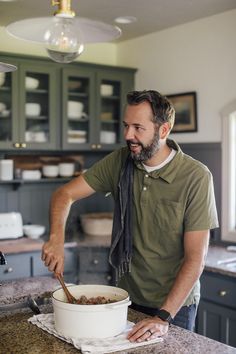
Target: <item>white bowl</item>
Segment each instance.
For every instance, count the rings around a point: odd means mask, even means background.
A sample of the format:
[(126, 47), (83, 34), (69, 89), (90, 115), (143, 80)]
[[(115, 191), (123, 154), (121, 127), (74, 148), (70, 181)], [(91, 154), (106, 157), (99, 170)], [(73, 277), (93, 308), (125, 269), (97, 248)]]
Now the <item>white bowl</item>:
[(31, 224), (33, 225), (23, 225), (23, 229), (24, 235), (28, 237), (33, 239), (37, 239), (44, 234), (45, 230), (45, 226), (41, 225)]
[(0, 102), (0, 111), (1, 113), (6, 110), (6, 104), (2, 102)]
[(66, 162), (64, 163), (60, 163), (59, 166), (59, 175), (62, 177), (69, 177), (73, 176), (75, 168), (75, 164), (74, 163)]
[(43, 175), (43, 176), (48, 177), (57, 177), (59, 173), (59, 169), (58, 165), (45, 165), (45, 167), (44, 165), (42, 169)]
[(39, 80), (36, 79), (31, 77), (26, 77), (25, 80), (25, 87), (28, 89), (34, 89), (38, 88), (39, 84)]
[(109, 96), (113, 95), (113, 86), (111, 85), (106, 84), (102, 84), (100, 88), (100, 92), (102, 96)]
[(81, 220), (81, 224), (84, 232), (86, 234), (94, 236), (111, 236), (112, 231), (113, 219), (113, 215), (114, 214), (110, 213), (100, 212), (102, 213), (92, 213), (84, 214), (80, 215)]
[(100, 141), (101, 143), (110, 144), (114, 144), (116, 141), (116, 134), (115, 132), (107, 131), (101, 131), (100, 134)]
[(74, 119), (78, 119), (82, 117), (83, 115), (83, 110), (84, 106), (82, 102), (72, 101), (68, 101), (68, 117)]
[(26, 103), (25, 107), (26, 115), (27, 116), (39, 116), (41, 111), (41, 107), (40, 104), (36, 103)]

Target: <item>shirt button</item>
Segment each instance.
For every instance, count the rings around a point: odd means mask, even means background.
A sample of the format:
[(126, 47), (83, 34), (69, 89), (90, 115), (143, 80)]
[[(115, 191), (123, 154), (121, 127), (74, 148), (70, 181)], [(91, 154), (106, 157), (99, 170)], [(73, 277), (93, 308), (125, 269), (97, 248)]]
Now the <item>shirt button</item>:
[(145, 174), (145, 177), (149, 177), (149, 175), (147, 174)]
[(146, 191), (147, 189), (146, 185), (144, 188), (143, 186), (143, 190)]

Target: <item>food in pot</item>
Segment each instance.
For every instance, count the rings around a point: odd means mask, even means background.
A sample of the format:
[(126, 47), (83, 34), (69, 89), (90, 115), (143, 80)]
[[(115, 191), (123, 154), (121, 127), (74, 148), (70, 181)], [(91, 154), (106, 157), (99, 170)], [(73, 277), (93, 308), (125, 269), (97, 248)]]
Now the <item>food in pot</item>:
[(88, 298), (84, 295), (83, 295), (78, 299), (77, 300), (77, 304), (84, 305), (90, 305), (105, 304), (117, 302), (117, 300), (112, 300), (108, 298), (108, 299), (103, 296), (92, 297)]

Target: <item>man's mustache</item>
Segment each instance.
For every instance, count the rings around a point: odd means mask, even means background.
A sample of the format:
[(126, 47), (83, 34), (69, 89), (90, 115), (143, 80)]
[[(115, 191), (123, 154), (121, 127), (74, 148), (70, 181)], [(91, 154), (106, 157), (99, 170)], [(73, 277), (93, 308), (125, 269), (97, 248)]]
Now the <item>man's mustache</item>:
[(142, 148), (143, 146), (143, 144), (139, 142), (131, 140), (126, 140), (127, 145), (129, 146), (131, 144), (136, 144), (141, 146)]

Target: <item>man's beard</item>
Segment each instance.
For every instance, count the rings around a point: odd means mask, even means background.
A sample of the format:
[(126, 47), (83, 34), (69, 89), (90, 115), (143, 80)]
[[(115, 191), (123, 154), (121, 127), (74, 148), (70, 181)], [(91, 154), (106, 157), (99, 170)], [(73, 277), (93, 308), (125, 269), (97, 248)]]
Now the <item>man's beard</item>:
[[(158, 128), (155, 132), (153, 139), (150, 144), (149, 144), (145, 146), (140, 142), (135, 142), (131, 140), (127, 140), (126, 142), (131, 153), (131, 156), (135, 161), (140, 162), (144, 162), (148, 160), (159, 150), (160, 146), (159, 130)], [(136, 154), (131, 151), (130, 146), (131, 143), (135, 143), (142, 147), (140, 153)]]

